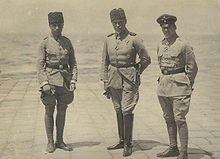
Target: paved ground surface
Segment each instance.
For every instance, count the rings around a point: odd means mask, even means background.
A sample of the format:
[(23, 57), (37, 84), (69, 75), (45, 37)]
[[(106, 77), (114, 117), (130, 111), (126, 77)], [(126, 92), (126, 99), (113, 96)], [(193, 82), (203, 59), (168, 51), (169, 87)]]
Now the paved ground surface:
[[(43, 118), (44, 114), (44, 107), (40, 101), (37, 82), (35, 76), (30, 76), (25, 78), (17, 77), (0, 77), (0, 159), (61, 159), (118, 159), (122, 158), (122, 150), (108, 151), (105, 148), (118, 140), (117, 133), (116, 117), (110, 100), (104, 99), (103, 94), (102, 83), (91, 80), (87, 77), (81, 77), (81, 81), (78, 84), (75, 93), (75, 99), (73, 103), (69, 105), (66, 122), (64, 140), (75, 149), (71, 152), (67, 152), (57, 149), (53, 154), (45, 154), (45, 150), (47, 142), (46, 137)], [(220, 120), (219, 96), (219, 91), (210, 93), (209, 89), (209, 85), (201, 85), (197, 82), (196, 88), (192, 97), (190, 111), (187, 117), (189, 132), (189, 159), (209, 159), (220, 158)], [(139, 159), (155, 159), (156, 153), (165, 149), (168, 143), (168, 138), (165, 123), (162, 117), (162, 113), (156, 95), (156, 83), (152, 84), (147, 80), (143, 80), (142, 86), (140, 88), (140, 100), (134, 112), (135, 114), (133, 137), (134, 141), (134, 151), (131, 157), (126, 158)]]

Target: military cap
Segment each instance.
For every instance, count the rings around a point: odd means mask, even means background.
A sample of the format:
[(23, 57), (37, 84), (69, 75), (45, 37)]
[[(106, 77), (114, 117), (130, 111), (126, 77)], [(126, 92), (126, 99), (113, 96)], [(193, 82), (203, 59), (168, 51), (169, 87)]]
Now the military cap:
[(111, 9), (110, 16), (111, 21), (118, 20), (126, 20), (126, 16), (124, 10), (121, 8), (116, 9), (116, 8), (112, 10)]
[(177, 19), (175, 16), (167, 14), (165, 14), (161, 15), (160, 17), (158, 17), (156, 21), (161, 25), (159, 26), (169, 26), (169, 25), (174, 23), (178, 20)]
[(60, 23), (64, 23), (64, 21), (62, 12), (50, 12), (48, 15), (48, 20), (49, 24)]

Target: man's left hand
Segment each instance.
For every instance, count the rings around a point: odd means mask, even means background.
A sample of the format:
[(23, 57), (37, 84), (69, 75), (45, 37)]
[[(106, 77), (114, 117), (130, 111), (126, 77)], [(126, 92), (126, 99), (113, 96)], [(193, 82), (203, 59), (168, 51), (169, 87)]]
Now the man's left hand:
[(71, 83), (70, 86), (70, 91), (74, 91), (76, 88), (76, 83)]

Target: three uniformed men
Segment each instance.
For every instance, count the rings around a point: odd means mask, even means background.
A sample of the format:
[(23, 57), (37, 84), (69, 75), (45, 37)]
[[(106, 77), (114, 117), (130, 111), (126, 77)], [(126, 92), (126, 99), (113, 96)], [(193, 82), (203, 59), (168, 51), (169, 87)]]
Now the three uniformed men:
[[(77, 79), (77, 67), (74, 50), (70, 40), (64, 36), (62, 36), (62, 31), (64, 23), (63, 14), (60, 12), (52, 12), (48, 14), (48, 18), (49, 26), (51, 31), (50, 35), (45, 38), (41, 43), (38, 58), (38, 79), (40, 84), (41, 92), (41, 98), (42, 102), (45, 106), (45, 125), (48, 142), (46, 152), (50, 153), (54, 152), (56, 147), (71, 152), (72, 148), (66, 145), (63, 140), (63, 134), (65, 122), (65, 118), (67, 106), (69, 104), (73, 101), (74, 96), (73, 92), (77, 86), (75, 86)], [(53, 117), (55, 106), (57, 107), (56, 124), (56, 141), (54, 145), (53, 133), (54, 127), (54, 119)]]
[[(146, 68), (151, 62), (150, 56), (144, 46), (142, 41), (139, 36), (132, 32), (128, 31), (127, 26), (126, 28), (127, 21), (125, 13), (123, 9), (119, 8), (120, 9), (113, 9), (110, 13), (110, 17), (115, 33), (108, 35), (104, 42), (104, 46), (102, 58), (102, 62), (101, 79), (104, 83), (104, 89), (110, 96), (116, 112), (118, 128), (119, 142), (116, 144), (107, 148), (108, 150), (124, 148), (123, 156), (128, 156), (132, 154), (132, 140), (133, 118), (134, 118), (133, 111), (138, 101), (139, 95), (138, 89), (140, 82), (140, 75)], [(136, 58), (138, 55), (140, 59), (140, 63), (136, 63)]]
[[(192, 47), (180, 37), (176, 34), (176, 27), (175, 23), (177, 19), (175, 16), (165, 14), (160, 16), (157, 20), (161, 27), (163, 33), (165, 37), (159, 44), (157, 49), (158, 61), (160, 68), (162, 73), (158, 80), (159, 83), (157, 93), (160, 105), (163, 111), (163, 116), (166, 122), (170, 143), (169, 148), (163, 152), (156, 155), (159, 157), (169, 157), (178, 156), (178, 159), (188, 159), (187, 149), (188, 145), (188, 130), (186, 120), (186, 115), (189, 110), (190, 102), (192, 91), (193, 84), (198, 70), (197, 65)], [(177, 130), (178, 128), (179, 137), (181, 146), (179, 151), (177, 144)]]
[[(134, 33), (129, 31), (126, 26), (127, 22), (126, 16), (123, 8), (113, 9), (110, 13), (110, 18), (115, 32), (107, 36), (104, 43), (102, 58), (101, 80), (104, 84), (105, 95), (112, 100), (116, 113), (117, 119), (119, 142), (114, 145), (107, 148), (109, 150), (123, 148), (123, 156), (128, 156), (132, 154), (132, 132), (134, 115), (132, 113), (138, 101), (139, 95), (138, 89), (140, 84), (140, 76), (151, 62), (151, 59), (143, 44), (142, 39)], [(188, 112), (189, 108), (193, 84), (198, 70), (194, 53), (192, 47), (177, 35), (175, 22), (178, 19), (174, 16), (166, 14), (160, 16), (157, 20), (161, 27), (165, 37), (158, 46), (157, 51), (159, 65), (162, 73), (158, 80), (158, 87), (157, 94), (167, 126), (169, 136), (170, 144), (168, 149), (161, 153), (157, 154), (158, 157), (167, 157), (178, 156), (178, 159), (188, 159), (187, 149), (188, 145), (188, 130), (185, 116)], [(63, 134), (67, 105), (73, 101), (74, 94), (73, 93), (76, 87), (77, 75), (77, 68), (74, 50), (70, 40), (62, 35), (62, 31), (64, 23), (62, 12), (52, 12), (48, 14), (49, 26), (51, 30), (51, 34), (42, 41), (39, 52), (38, 61), (38, 75), (41, 91), (41, 99), (45, 107), (45, 125), (48, 141), (48, 143), (46, 151), (50, 153), (55, 151), (55, 148), (60, 148), (69, 151), (73, 150), (63, 142)], [(56, 126), (57, 130), (55, 145), (53, 140), (54, 119), (53, 117), (55, 106), (57, 106)], [(177, 130), (178, 128), (181, 146), (179, 151), (177, 144)], [(137, 55), (140, 60), (137, 64), (136, 60)]]

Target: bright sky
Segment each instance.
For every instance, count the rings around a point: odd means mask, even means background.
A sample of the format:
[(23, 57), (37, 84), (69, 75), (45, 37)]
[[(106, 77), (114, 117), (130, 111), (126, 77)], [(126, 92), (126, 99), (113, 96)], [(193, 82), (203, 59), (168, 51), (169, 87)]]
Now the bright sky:
[(129, 30), (139, 33), (147, 34), (148, 33), (157, 33), (161, 31), (158, 24), (154, 20), (163, 13), (169, 13), (177, 16), (177, 27), (180, 28), (181, 32), (185, 33), (194, 34), (192, 33), (213, 34), (220, 33), (220, 0), (0, 0), (0, 33), (29, 33), (44, 34), (48, 32), (47, 14), (51, 11), (62, 11), (64, 15), (65, 26), (64, 32), (75, 34), (102, 33), (111, 33), (113, 29), (110, 22), (109, 13), (111, 9), (120, 7), (125, 10), (128, 21), (128, 25)]

